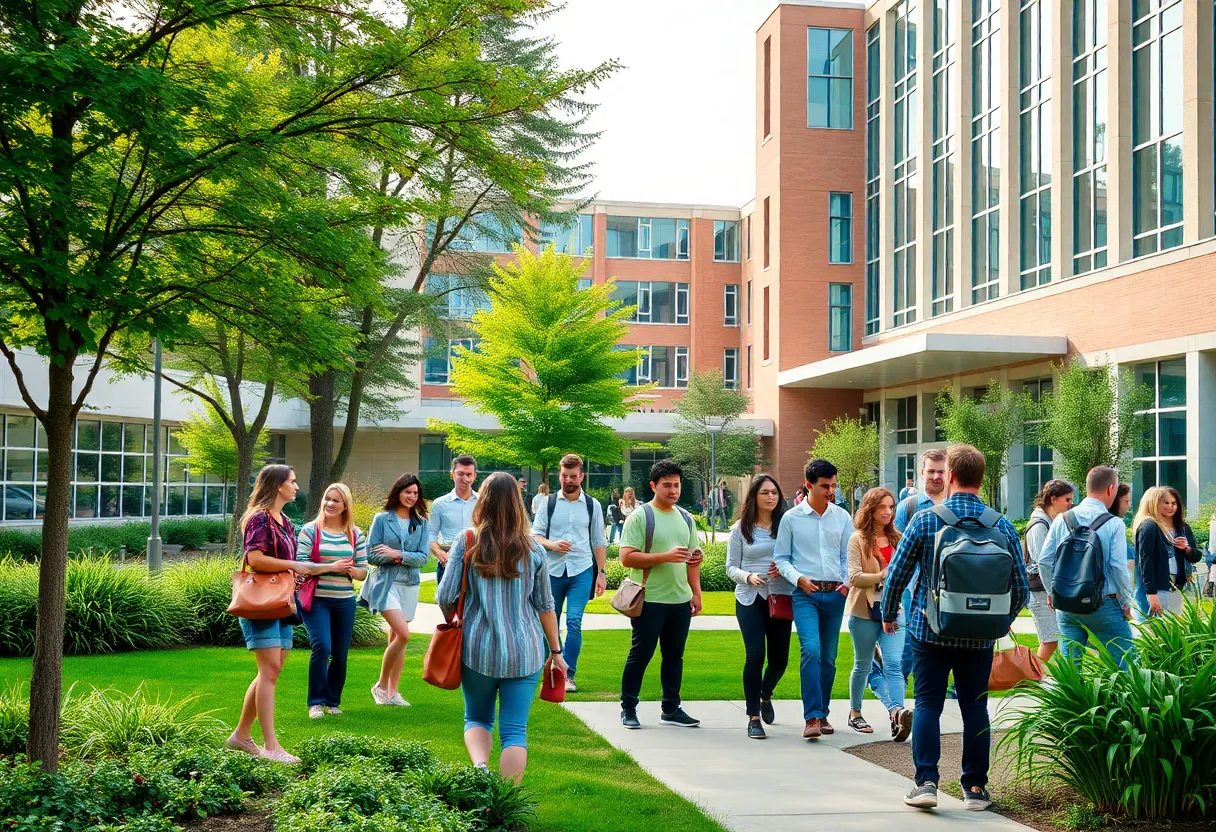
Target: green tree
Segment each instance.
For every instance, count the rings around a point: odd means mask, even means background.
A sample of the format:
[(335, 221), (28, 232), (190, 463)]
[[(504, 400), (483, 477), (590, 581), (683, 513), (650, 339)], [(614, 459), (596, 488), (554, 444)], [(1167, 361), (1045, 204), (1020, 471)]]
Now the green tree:
[(477, 412), (496, 416), (501, 430), (488, 434), (456, 423), (428, 420), (428, 429), (447, 434), (447, 443), (456, 453), (467, 453), (540, 470), (543, 482), (563, 454), (573, 451), (592, 461), (614, 464), (621, 462), (625, 450), (634, 443), (620, 437), (603, 419), (624, 417), (635, 408), (632, 400), (649, 387), (631, 388), (621, 377), (637, 364), (637, 350), (619, 350), (617, 344), (626, 336), (633, 307), (619, 307), (611, 298), (612, 282), (579, 289), (578, 279), (590, 263), (575, 266), (573, 260), (548, 248), (538, 256), (517, 246), (515, 262), (495, 267), (496, 276), (488, 286), (492, 308), (475, 313), (470, 327), (479, 342), (475, 350), (459, 349), (452, 366), (452, 389)]
[(1029, 404), (1026, 395), (1009, 390), (997, 380), (992, 380), (979, 400), (966, 396), (956, 399), (948, 387), (938, 394), (937, 406), (941, 413), (939, 422), (948, 442), (969, 444), (981, 452), (985, 458), (984, 497), (987, 504), (1000, 510), (1000, 483), (1008, 469), (1010, 448), (1022, 441)]
[(717, 424), (721, 426), (713, 443), (714, 471), (717, 476), (748, 476), (765, 463), (759, 437), (751, 426), (737, 424), (750, 405), (749, 397), (743, 392), (725, 389), (722, 371), (715, 369), (691, 375), (688, 388), (675, 404), (677, 414), (673, 432), (666, 446), (672, 458), (681, 464), (687, 476), (698, 479), (702, 485), (702, 497), (706, 492), (706, 487), (711, 487), (711, 425)]
[[(336, 149), (356, 144), (368, 154), (395, 146), (422, 147), (441, 134), (474, 151), (488, 139), (482, 123), (527, 105), (535, 92), (530, 80), (482, 55), (478, 35), (486, 19), (516, 15), (537, 5), (529, 0), (407, 0), (399, 23), (355, 0), (338, 0), (320, 5), (302, 0), (195, 2), (44, 0), (0, 4), (0, 306), (0, 344), (22, 399), (47, 430), (48, 477), (30, 704), (29, 757), (50, 771), (57, 767), (73, 425), (104, 361), (122, 345), (157, 337), (170, 347), (202, 297), (220, 306), (267, 314), (287, 314), (244, 264), (262, 250), (274, 250), (299, 260), (303, 279), (340, 289), (367, 258), (347, 248), (348, 235), (335, 233), (335, 216), (310, 189), (291, 186), (290, 172), (309, 165), (334, 189), (369, 197), (362, 170)], [(17, 358), (21, 348), (46, 356), (45, 400), (35, 395)], [(466, 89), (472, 108), (454, 108), (446, 92)], [(368, 216), (346, 218), (366, 228)]]
[(838, 469), (838, 480), (853, 511), (856, 511), (855, 491), (858, 486), (867, 487), (877, 484), (880, 459), (880, 439), (877, 425), (849, 417), (839, 417), (827, 424), (824, 429), (816, 432), (816, 438), (807, 458), (822, 458), (832, 463)]
[(1070, 482), (1083, 487), (1088, 471), (1099, 464), (1118, 468), (1122, 479), (1128, 479), (1132, 472), (1131, 452), (1137, 441), (1151, 429), (1151, 415), (1138, 412), (1153, 407), (1153, 389), (1145, 384), (1136, 384), (1132, 371), (1126, 370), (1112, 374), (1106, 367), (1090, 368), (1075, 360), (1059, 366), (1053, 388), (1030, 413), (1039, 423), (1028, 426), (1028, 440), (1051, 448), (1062, 459), (1057, 472)]

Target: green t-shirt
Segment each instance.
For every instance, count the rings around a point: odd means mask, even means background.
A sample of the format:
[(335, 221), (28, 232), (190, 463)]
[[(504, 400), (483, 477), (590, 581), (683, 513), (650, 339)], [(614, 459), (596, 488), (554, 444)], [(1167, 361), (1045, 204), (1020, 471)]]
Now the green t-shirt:
[[(692, 601), (692, 592), (688, 580), (688, 566), (683, 563), (662, 563), (652, 568), (646, 583), (646, 601), (657, 603), (679, 603)], [(691, 533), (684, 516), (677, 510), (666, 512), (654, 508), (655, 524), (650, 552), (664, 552), (682, 546), (694, 549), (699, 545), (695, 527)], [(646, 524), (645, 511), (640, 507), (625, 520), (620, 545), (645, 551), (645, 538)], [(636, 582), (641, 583), (643, 569), (630, 569), (630, 576)]]

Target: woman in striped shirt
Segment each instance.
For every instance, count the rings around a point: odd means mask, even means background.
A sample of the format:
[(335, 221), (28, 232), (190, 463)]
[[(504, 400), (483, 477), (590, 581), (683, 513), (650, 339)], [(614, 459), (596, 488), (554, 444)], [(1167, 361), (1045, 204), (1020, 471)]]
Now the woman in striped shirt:
[(346, 679), (348, 653), (354, 625), (356, 602), (352, 579), (364, 580), (367, 573), (367, 541), (362, 531), (353, 525), (353, 498), (346, 484), (338, 483), (327, 487), (317, 519), (304, 525), (299, 534), (296, 561), (318, 561), (324, 565), (333, 565), (334, 571), (320, 574), (310, 609), (301, 613), (309, 638), (311, 648), (308, 689), (309, 716), (315, 720), (327, 714), (338, 715), (341, 696)]
[(461, 686), (465, 703), (465, 744), (473, 764), (486, 770), (491, 750), (495, 705), (499, 703), (499, 733), (502, 750), (498, 768), (501, 776), (520, 783), (527, 763), (526, 730), (529, 713), (545, 658), (565, 672), (545, 553), (531, 535), (527, 514), (513, 476), (497, 471), (483, 482), (472, 518), (473, 527), (455, 539), (435, 600), (450, 619), (458, 604), (467, 561), (470, 565), (464, 606)]

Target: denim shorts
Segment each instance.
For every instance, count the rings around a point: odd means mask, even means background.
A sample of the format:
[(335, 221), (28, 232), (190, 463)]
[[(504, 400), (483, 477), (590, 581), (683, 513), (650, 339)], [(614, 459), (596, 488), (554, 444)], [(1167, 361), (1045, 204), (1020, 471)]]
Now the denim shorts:
[(240, 618), (239, 623), (248, 649), (275, 648), (292, 649), (294, 640), (294, 626), (287, 619), (279, 620), (255, 620)]

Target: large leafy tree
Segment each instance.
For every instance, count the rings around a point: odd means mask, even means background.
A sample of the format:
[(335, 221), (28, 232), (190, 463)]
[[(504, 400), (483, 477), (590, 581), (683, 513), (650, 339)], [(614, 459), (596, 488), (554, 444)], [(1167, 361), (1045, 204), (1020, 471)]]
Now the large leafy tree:
[(488, 434), (456, 423), (429, 420), (428, 428), (445, 434), (452, 450), (539, 469), (544, 480), (563, 454), (573, 451), (594, 462), (619, 463), (630, 443), (602, 420), (623, 417), (634, 409), (633, 398), (650, 388), (629, 388), (621, 376), (637, 364), (637, 350), (618, 350), (617, 343), (629, 333), (625, 322), (634, 307), (619, 307), (611, 298), (612, 284), (598, 284), (579, 290), (578, 279), (589, 263), (576, 267), (569, 257), (555, 253), (551, 246), (537, 256), (517, 246), (515, 263), (495, 267), (496, 276), (488, 285), (492, 308), (475, 313), (471, 327), (480, 344), (474, 352), (461, 348), (452, 366), (452, 389), (476, 411), (497, 417), (501, 430)]
[[(667, 443), (667, 448), (672, 457), (681, 464), (686, 474), (701, 481), (703, 485), (711, 482), (711, 464), (717, 476), (748, 476), (765, 463), (758, 435), (752, 427), (739, 424), (740, 417), (748, 410), (751, 401), (744, 392), (726, 389), (721, 371), (716, 369), (692, 374), (687, 390), (675, 404), (677, 414), (673, 432)], [(711, 426), (719, 426), (711, 447)]]
[(982, 395), (978, 399), (969, 396), (955, 397), (948, 386), (938, 395), (937, 406), (942, 414), (939, 423), (949, 443), (967, 443), (981, 452), (985, 459), (984, 498), (988, 505), (999, 509), (1000, 483), (1008, 469), (1010, 448), (1022, 441), (1029, 404), (1026, 395), (1005, 388), (998, 380), (992, 380)]
[(1044, 394), (1041, 402), (1029, 412), (1038, 422), (1028, 426), (1028, 439), (1051, 448), (1060, 456), (1059, 474), (1074, 484), (1084, 484), (1089, 469), (1101, 465), (1116, 467), (1124, 480), (1131, 475), (1131, 453), (1136, 442), (1150, 428), (1152, 416), (1142, 413), (1153, 405), (1153, 389), (1146, 384), (1137, 384), (1129, 369), (1113, 374), (1106, 367), (1092, 368), (1074, 360), (1060, 367), (1051, 392)]
[(809, 458), (822, 458), (832, 463), (838, 469), (838, 481), (845, 490), (845, 495), (854, 511), (856, 510), (855, 491), (858, 486), (868, 487), (877, 484), (880, 459), (880, 437), (877, 425), (848, 417), (842, 417), (833, 420), (817, 433), (815, 441), (809, 453)]
[[(297, 259), (310, 282), (340, 288), (357, 262), (333, 234), (327, 210), (304, 211), (316, 188), (292, 186), (284, 168), (312, 164), (327, 178), (330, 146), (356, 142), (368, 156), (442, 140), (473, 151), (487, 142), (481, 124), (528, 105), (536, 93), (531, 80), (482, 56), (478, 38), (485, 20), (525, 12), (541, 0), (407, 0), (393, 20), (356, 0), (337, 0), (321, 5), (301, 0), (42, 0), (0, 4), (0, 307), (0, 352), (8, 361), (23, 400), (46, 429), (49, 464), (30, 705), (29, 757), (51, 771), (57, 766), (72, 428), (106, 357), (125, 338), (134, 344), (155, 335), (171, 346), (202, 297), (224, 308), (261, 312), (277, 309), (253, 271), (240, 266), (264, 249)], [(35, 392), (17, 352), (28, 349), (45, 356), (45, 398)], [(467, 88), (471, 106), (456, 109), (449, 94)], [(234, 190), (257, 197), (249, 201), (230, 198)]]

